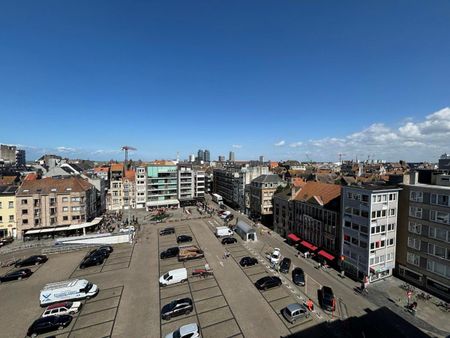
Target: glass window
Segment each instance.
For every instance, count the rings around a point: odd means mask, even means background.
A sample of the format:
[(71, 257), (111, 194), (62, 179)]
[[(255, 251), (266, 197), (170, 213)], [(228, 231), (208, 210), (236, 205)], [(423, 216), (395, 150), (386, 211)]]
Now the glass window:
[(409, 216), (417, 218), (422, 218), (422, 208), (410, 206), (409, 211)]
[(389, 210), (389, 216), (395, 216), (395, 214), (396, 210), (393, 208)]
[(417, 250), (420, 250), (420, 243), (421, 243), (420, 239), (414, 237), (408, 236), (408, 247), (413, 248)]
[(410, 201), (419, 202), (423, 202), (423, 193), (420, 191), (410, 191)]
[(422, 225), (418, 223), (410, 221), (408, 225), (408, 231), (413, 233), (420, 234), (421, 234), (421, 227)]
[(431, 210), (430, 215), (430, 220), (440, 223), (446, 224), (450, 224), (450, 214), (448, 213), (443, 212), (434, 210)]
[(413, 265), (419, 266), (419, 262), (420, 256), (409, 252), (407, 252), (407, 262)]
[(13, 201), (9, 201), (8, 204), (8, 208), (11, 208), (9, 209), (14, 208), (14, 202)]

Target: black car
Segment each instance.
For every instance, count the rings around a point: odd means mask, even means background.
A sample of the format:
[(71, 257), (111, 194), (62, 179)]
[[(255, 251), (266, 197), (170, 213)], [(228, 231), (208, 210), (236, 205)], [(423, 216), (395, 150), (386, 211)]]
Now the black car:
[(89, 252), (86, 256), (86, 258), (88, 257), (92, 257), (99, 256), (104, 258), (108, 258), (110, 254), (108, 251), (109, 250), (97, 248)]
[(109, 253), (109, 254), (113, 252), (114, 251), (112, 246), (108, 246), (104, 245), (106, 246), (100, 246), (97, 250), (105, 251)]
[(286, 257), (284, 257), (281, 262), (279, 271), (283, 273), (288, 273), (291, 265), (291, 259)]
[(164, 306), (163, 307), (161, 311), (161, 318), (164, 320), (169, 320), (170, 318), (185, 314), (189, 314), (193, 309), (193, 303), (191, 299), (189, 298), (182, 298), (184, 299), (179, 299), (175, 300)]
[(68, 315), (63, 315), (55, 316), (50, 316), (45, 317), (35, 320), (29, 328), (27, 332), (27, 336), (35, 337), (39, 334), (50, 332), (56, 330), (62, 330), (70, 324), (72, 320), (72, 316)]
[(260, 290), (265, 290), (273, 288), (281, 285), (282, 284), (281, 279), (275, 276), (267, 276), (261, 278), (255, 282), (255, 286)]
[(250, 257), (246, 256), (241, 259), (239, 263), (242, 266), (252, 266), (256, 264), (258, 264), (258, 260), (255, 258), (254, 257)]
[(16, 270), (8, 273), (3, 276), (0, 277), (0, 282), (5, 282), (15, 280), (20, 280), (24, 278), (27, 278), (32, 275), (33, 272), (29, 269), (28, 268), (24, 268), (22, 269)]
[(229, 222), (230, 221), (234, 219), (234, 215), (233, 214), (229, 214), (225, 219), (225, 221)]
[(91, 255), (93, 256), (88, 256), (83, 259), (79, 266), (80, 269), (83, 269), (91, 266), (102, 265), (105, 259), (105, 256), (101, 255)]
[(223, 245), (228, 244), (238, 243), (237, 242), (237, 240), (235, 238), (231, 237), (227, 237), (223, 238), (221, 242)]
[(165, 228), (160, 231), (160, 236), (168, 235), (173, 234), (175, 234), (175, 228), (171, 227), (167, 227), (169, 228)]
[(324, 285), (320, 291), (320, 303), (323, 309), (330, 312), (334, 311), (335, 307), (335, 298), (332, 290), (331, 287), (325, 286)]
[(304, 272), (301, 268), (297, 267), (292, 270), (292, 279), (294, 283), (294, 284), (304, 286), (305, 284), (305, 277)]
[(177, 256), (179, 252), (179, 248), (177, 247), (171, 247), (160, 253), (160, 257), (161, 259), (165, 259), (175, 257)]
[(49, 258), (45, 255), (34, 255), (22, 260), (19, 260), (19, 261), (15, 263), (15, 267), (23, 267), (28, 266), (37, 265), (45, 263), (48, 259)]
[(177, 237), (177, 243), (181, 243), (190, 242), (192, 241), (192, 237), (187, 235), (181, 235)]

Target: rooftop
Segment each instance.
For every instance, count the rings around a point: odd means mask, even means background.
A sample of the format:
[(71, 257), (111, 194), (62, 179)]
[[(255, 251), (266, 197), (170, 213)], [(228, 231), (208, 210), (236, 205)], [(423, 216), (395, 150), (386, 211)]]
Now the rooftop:
[(388, 186), (389, 185), (375, 184), (371, 184), (367, 183), (369, 184), (355, 185), (350, 185), (346, 187), (349, 188), (353, 188), (366, 190), (370, 191), (374, 191), (393, 190), (401, 190), (401, 188), (392, 185)]
[(0, 195), (15, 195), (16, 192), (18, 188), (18, 186), (8, 185), (0, 185)]
[(303, 187), (296, 195), (294, 199), (297, 200), (306, 202), (312, 198), (315, 198), (318, 203), (322, 205), (326, 205), (331, 201), (341, 195), (341, 185), (331, 184), (311, 181), (306, 183)]
[(46, 178), (38, 179), (30, 181), (24, 181), (17, 191), (17, 195), (43, 194), (58, 193), (79, 192), (83, 192), (88, 190), (93, 186), (88, 182), (80, 177), (58, 178), (53, 178), (50, 177)]
[(269, 174), (265, 175), (261, 175), (254, 179), (252, 182), (263, 183), (277, 183), (282, 182), (281, 178), (277, 175), (273, 174)]

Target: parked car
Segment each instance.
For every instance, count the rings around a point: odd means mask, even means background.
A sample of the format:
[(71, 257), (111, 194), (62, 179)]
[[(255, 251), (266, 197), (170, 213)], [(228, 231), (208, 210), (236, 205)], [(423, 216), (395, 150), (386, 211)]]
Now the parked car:
[(331, 288), (327, 286), (323, 286), (320, 291), (319, 297), (320, 303), (323, 309), (331, 312), (335, 310), (335, 299), (334, 294)]
[(93, 256), (88, 256), (84, 258), (81, 262), (79, 266), (80, 269), (83, 269), (91, 266), (102, 265), (105, 259), (105, 256), (101, 255), (91, 255)]
[(245, 256), (247, 257), (243, 257), (240, 261), (239, 264), (244, 267), (245, 266), (252, 266), (256, 264), (258, 264), (258, 260), (256, 258), (252, 257)]
[(255, 282), (255, 286), (260, 290), (265, 290), (280, 286), (282, 284), (281, 279), (275, 276), (267, 276), (261, 278)]
[(297, 267), (292, 270), (292, 279), (294, 283), (294, 284), (304, 286), (305, 284), (305, 277), (304, 272), (301, 268)]
[(234, 215), (232, 214), (228, 214), (230, 215), (226, 216), (224, 220), (228, 222), (232, 221), (234, 219)]
[(93, 257), (100, 256), (98, 257), (108, 258), (110, 254), (108, 251), (109, 250), (103, 249), (98, 248), (93, 250), (92, 250), (84, 257)]
[(270, 255), (269, 259), (272, 264), (278, 264), (280, 262), (281, 256), (281, 250), (279, 248), (275, 248), (271, 254)]
[(181, 235), (177, 237), (177, 243), (181, 243), (190, 242), (192, 241), (192, 237), (187, 235)]
[(104, 245), (105, 246), (100, 246), (97, 250), (107, 251), (109, 254), (113, 252), (114, 250), (112, 246)]
[(27, 332), (27, 336), (35, 337), (39, 334), (50, 332), (56, 330), (62, 330), (70, 324), (72, 320), (72, 316), (68, 315), (63, 315), (57, 316), (53, 315), (53, 316), (42, 317), (34, 321), (33, 323), (29, 328)]
[(193, 309), (193, 303), (191, 299), (189, 298), (184, 298), (180, 299), (177, 299), (163, 306), (162, 310), (161, 311), (161, 318), (164, 320), (168, 320), (174, 317), (176, 317), (185, 314), (189, 314)]
[(13, 242), (14, 240), (14, 238), (12, 237), (7, 237), (0, 239), (0, 247), (4, 246)]
[(15, 267), (24, 267), (28, 266), (37, 265), (45, 263), (48, 259), (49, 258), (45, 255), (34, 255), (25, 259), (19, 260), (19, 261), (15, 263)]
[(190, 324), (184, 325), (177, 329), (177, 330), (166, 335), (165, 338), (198, 338), (200, 337), (198, 325), (196, 323), (192, 323)]
[(42, 317), (46, 317), (54, 315), (72, 315), (77, 313), (81, 310), (82, 303), (78, 301), (73, 302), (71, 301), (65, 301), (67, 302), (62, 302), (58, 303), (48, 306), (42, 315)]
[(237, 240), (233, 237), (225, 237), (227, 238), (223, 238), (221, 242), (223, 245), (237, 243)]
[(283, 308), (281, 312), (284, 317), (287, 321), (291, 323), (295, 323), (296, 320), (303, 318), (309, 317), (309, 313), (308, 309), (304, 305), (297, 303), (292, 303), (294, 304), (289, 304), (287, 307)]
[(291, 259), (286, 257), (284, 257), (281, 262), (279, 271), (283, 273), (288, 273), (291, 265)]
[(165, 259), (175, 257), (177, 257), (179, 253), (179, 247), (171, 247), (160, 253), (160, 257), (161, 259)]
[(22, 269), (16, 270), (8, 273), (0, 277), (0, 282), (5, 282), (15, 280), (20, 280), (24, 278), (27, 278), (33, 274), (33, 272), (28, 268), (24, 268)]
[(160, 236), (170, 235), (171, 234), (175, 234), (175, 228), (173, 227), (167, 227), (169, 228), (165, 228), (160, 231)]

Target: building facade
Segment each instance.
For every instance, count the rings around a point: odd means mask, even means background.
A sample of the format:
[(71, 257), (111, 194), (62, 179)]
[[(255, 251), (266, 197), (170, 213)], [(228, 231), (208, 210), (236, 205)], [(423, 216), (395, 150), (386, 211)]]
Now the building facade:
[(17, 238), (16, 210), (16, 199), (15, 195), (18, 188), (17, 186), (9, 185), (0, 185), (0, 238), (11, 237)]
[(147, 168), (147, 201), (146, 205), (147, 209), (152, 209), (162, 207), (179, 207), (178, 192), (178, 180), (177, 165), (149, 165)]
[(286, 186), (286, 182), (280, 179), (279, 175), (268, 174), (264, 174), (266, 175), (261, 175), (251, 181), (249, 185), (250, 195), (250, 215), (255, 218), (262, 219), (266, 218), (269, 216), (273, 215), (273, 196), (278, 187), (282, 186), (282, 187)]
[(0, 161), (6, 163), (13, 165), (16, 163), (16, 150), (17, 150), (16, 146), (6, 145), (0, 144)]
[(397, 257), (396, 274), (410, 283), (450, 301), (450, 182), (441, 179), (450, 177), (442, 173), (436, 180), (437, 184), (424, 184), (418, 182), (417, 173), (412, 173), (410, 182), (402, 186), (403, 189), (400, 194), (400, 205), (397, 247)]
[(52, 226), (63, 225), (80, 224), (92, 220), (97, 214), (97, 199), (95, 187), (80, 177), (71, 177), (67, 178), (47, 178), (32, 180), (25, 180), (18, 189), (16, 195), (16, 215), (18, 235), (21, 239), (24, 230)]
[(341, 209), (342, 219), (342, 268), (348, 274), (359, 280), (364, 280), (367, 276), (369, 283), (391, 276), (395, 267), (397, 226), (399, 192), (401, 188), (370, 185), (342, 187), (342, 205)]
[(121, 210), (123, 207), (123, 187), (124, 169), (123, 164), (119, 163), (117, 164), (112, 164), (110, 170), (110, 187), (108, 192), (107, 201), (107, 206), (108, 210)]
[(144, 208), (146, 207), (147, 197), (147, 178), (146, 167), (141, 166), (136, 168), (136, 176), (135, 180), (136, 188), (136, 208)]

